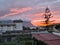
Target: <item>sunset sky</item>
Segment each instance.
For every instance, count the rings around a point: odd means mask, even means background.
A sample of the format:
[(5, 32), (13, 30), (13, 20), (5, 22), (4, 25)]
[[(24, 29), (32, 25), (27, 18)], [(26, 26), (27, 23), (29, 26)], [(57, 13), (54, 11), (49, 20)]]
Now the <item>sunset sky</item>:
[(13, 19), (11, 20), (18, 19), (26, 20), (34, 22), (38, 20), (39, 21), (44, 20), (43, 16), (44, 18), (44, 15), (43, 15), (46, 7), (48, 6), (51, 11), (53, 18), (52, 16), (51, 20), (55, 20), (55, 22), (60, 22), (60, 0), (0, 0), (0, 20), (5, 20), (9, 19), (7, 20)]

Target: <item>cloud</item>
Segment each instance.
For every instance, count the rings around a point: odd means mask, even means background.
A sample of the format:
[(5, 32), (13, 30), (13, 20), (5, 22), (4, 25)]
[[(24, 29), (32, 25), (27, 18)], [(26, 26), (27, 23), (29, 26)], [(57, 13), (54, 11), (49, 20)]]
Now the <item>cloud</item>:
[(56, 2), (60, 1), (58, 0), (0, 0), (0, 9), (8, 9), (12, 7), (25, 7), (30, 6), (34, 7), (44, 5), (46, 5), (50, 3), (50, 4)]
[(56, 3), (60, 2), (60, 0), (57, 0), (52, 3)]
[(28, 7), (19, 9), (15, 8), (11, 9), (9, 14), (5, 14), (5, 15), (0, 17), (1, 19), (9, 16), (12, 16), (23, 13), (32, 9), (31, 7)]
[[(43, 14), (46, 7), (47, 6), (49, 6), (50, 9), (53, 8), (51, 11), (51, 12), (54, 17), (54, 18), (59, 17), (60, 17), (59, 15), (60, 13), (60, 0), (0, 0), (0, 10), (6, 10), (7, 8), (7, 10), (11, 9), (10, 12), (4, 12), (6, 11), (2, 12), (2, 15), (0, 11), (0, 19), (4, 19), (6, 18), (10, 19), (8, 18), (12, 19), (12, 16), (15, 20), (16, 17), (21, 18), (23, 18), (24, 21), (24, 19), (33, 20), (38, 20), (43, 18)], [(31, 9), (31, 7), (32, 7), (32, 8)], [(58, 16), (57, 17), (57, 15), (58, 15)]]

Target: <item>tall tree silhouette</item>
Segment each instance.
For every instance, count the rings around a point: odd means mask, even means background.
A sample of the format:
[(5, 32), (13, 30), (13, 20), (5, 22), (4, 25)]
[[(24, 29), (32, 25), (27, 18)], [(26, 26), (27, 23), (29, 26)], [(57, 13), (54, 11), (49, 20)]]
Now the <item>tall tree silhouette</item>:
[(49, 20), (52, 16), (51, 15), (50, 9), (47, 7), (45, 10), (44, 18), (45, 18), (46, 30), (49, 30), (49, 25), (48, 27), (49, 21)]

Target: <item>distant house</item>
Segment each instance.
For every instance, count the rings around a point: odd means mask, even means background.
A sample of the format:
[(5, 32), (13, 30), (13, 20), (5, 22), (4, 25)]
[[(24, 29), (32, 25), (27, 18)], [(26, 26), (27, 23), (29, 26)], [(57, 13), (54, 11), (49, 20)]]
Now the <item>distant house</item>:
[(30, 29), (36, 29), (38, 27), (34, 26), (31, 26)]
[(3, 22), (5, 21), (0, 21), (0, 32), (12, 31), (17, 30), (23, 30), (23, 26), (22, 22), (24, 21), (21, 20), (14, 20), (9, 22), (7, 21)]
[(56, 27), (55, 29), (56, 25), (57, 24), (51, 24), (53, 25), (43, 26), (37, 27), (41, 30), (46, 30), (57, 31)]

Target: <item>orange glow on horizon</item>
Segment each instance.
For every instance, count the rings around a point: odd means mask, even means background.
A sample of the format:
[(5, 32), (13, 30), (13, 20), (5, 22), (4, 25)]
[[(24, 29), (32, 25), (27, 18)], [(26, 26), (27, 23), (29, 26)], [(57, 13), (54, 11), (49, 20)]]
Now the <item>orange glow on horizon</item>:
[[(47, 24), (44, 22), (40, 20), (35, 20), (37, 21), (31, 21), (31, 23), (35, 26), (47, 26)], [(60, 23), (55, 21), (54, 21), (52, 22), (48, 22), (48, 25), (52, 25), (55, 24)]]

